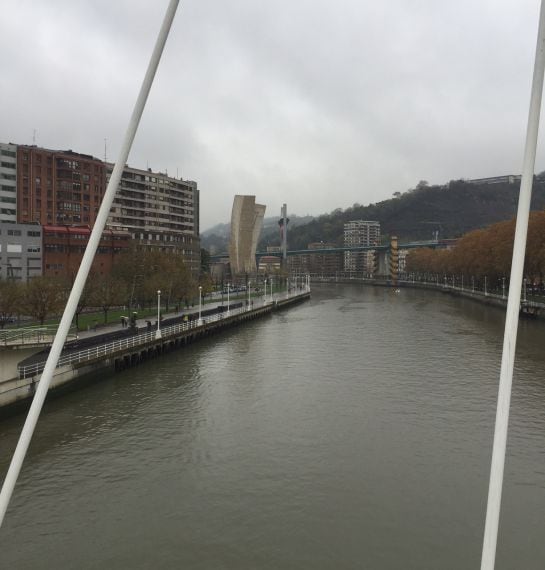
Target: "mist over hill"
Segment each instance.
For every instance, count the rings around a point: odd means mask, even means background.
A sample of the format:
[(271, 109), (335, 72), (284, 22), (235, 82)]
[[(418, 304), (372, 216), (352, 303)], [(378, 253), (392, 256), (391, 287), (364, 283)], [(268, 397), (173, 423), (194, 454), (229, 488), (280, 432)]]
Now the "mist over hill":
[[(213, 255), (227, 252), (231, 227), (231, 223), (220, 223), (201, 233), (201, 247), (205, 248)], [(278, 224), (279, 216), (264, 218), (260, 241), (260, 245), (264, 243), (279, 244), (279, 228)], [(306, 224), (315, 219), (311, 216), (299, 216), (292, 214), (288, 215), (290, 229)]]

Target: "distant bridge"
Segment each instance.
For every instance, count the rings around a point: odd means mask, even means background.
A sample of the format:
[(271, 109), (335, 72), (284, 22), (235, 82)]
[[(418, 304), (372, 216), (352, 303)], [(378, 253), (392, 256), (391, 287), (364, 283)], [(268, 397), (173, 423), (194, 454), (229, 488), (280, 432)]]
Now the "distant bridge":
[[(372, 251), (381, 251), (386, 252), (390, 250), (392, 244), (388, 244), (369, 246), (345, 246), (341, 247), (292, 250), (287, 251), (288, 256), (312, 254), (326, 254), (341, 253), (349, 251), (351, 252)], [(398, 249), (433, 248), (437, 248), (442, 249), (454, 244), (457, 240), (449, 239), (444, 240), (422, 241), (403, 243), (398, 245)], [(282, 251), (274, 252), (260, 251), (255, 253), (258, 260), (264, 256), (273, 256), (282, 257)], [(228, 257), (228, 253), (209, 256), (211, 261), (219, 261)]]

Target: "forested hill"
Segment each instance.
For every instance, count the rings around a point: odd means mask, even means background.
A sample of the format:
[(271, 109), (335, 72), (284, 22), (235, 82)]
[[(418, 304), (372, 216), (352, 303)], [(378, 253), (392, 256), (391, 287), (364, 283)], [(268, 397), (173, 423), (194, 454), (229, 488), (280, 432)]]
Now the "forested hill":
[[(486, 226), (493, 223), (513, 218), (516, 214), (518, 199), (519, 183), (510, 184), (506, 183), (477, 185), (462, 181), (452, 181), (448, 186), (429, 186), (425, 183), (394, 198), (366, 206), (356, 205), (345, 210), (337, 209), (331, 213), (316, 218), (308, 224), (294, 228), (289, 233), (289, 249), (304, 249), (312, 242), (323, 241), (343, 245), (343, 223), (352, 220), (376, 220), (380, 221), (382, 236), (397, 235), (402, 241), (432, 239), (434, 231), (439, 230), (439, 239), (458, 237), (470, 230)], [(541, 177), (534, 179), (531, 210), (545, 210), (545, 180)]]

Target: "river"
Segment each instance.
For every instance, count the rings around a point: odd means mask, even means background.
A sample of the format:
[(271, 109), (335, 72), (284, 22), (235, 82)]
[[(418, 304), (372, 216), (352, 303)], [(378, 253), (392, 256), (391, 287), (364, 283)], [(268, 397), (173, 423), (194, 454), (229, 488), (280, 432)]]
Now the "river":
[[(309, 302), (208, 339), (47, 402), (0, 535), (0, 566), (15, 569), (150, 569), (362, 569), (439, 570), (479, 568), (503, 332), (503, 311), (436, 292), (403, 289), (398, 295), (382, 288), (330, 284), (314, 286)], [(532, 321), (521, 321), (516, 365), (496, 569), (542, 569), (545, 565), (545, 324)], [(24, 417), (16, 416), (0, 421), (0, 476), (4, 475)]]

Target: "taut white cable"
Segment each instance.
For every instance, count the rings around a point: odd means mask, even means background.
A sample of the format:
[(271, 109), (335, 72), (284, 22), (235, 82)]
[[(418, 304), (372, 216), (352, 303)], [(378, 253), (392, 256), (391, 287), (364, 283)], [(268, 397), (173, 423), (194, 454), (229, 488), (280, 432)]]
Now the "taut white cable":
[(170, 0), (142, 85), (129, 122), (121, 150), (110, 179), (87, 246), (47, 360), (5, 479), (0, 494), (0, 527), (2, 523), (27, 451), (65, 341), (89, 272), (117, 190), (147, 98), (180, 0)]
[(481, 564), (481, 570), (494, 570), (499, 521), (510, 403), (521, 294), (528, 223), (535, 162), (545, 64), (545, 0), (541, 4), (535, 61), (521, 182), (515, 234), (505, 326), (495, 428), (486, 519)]

